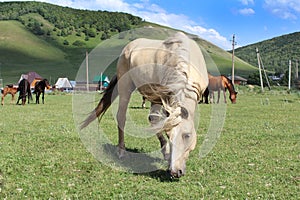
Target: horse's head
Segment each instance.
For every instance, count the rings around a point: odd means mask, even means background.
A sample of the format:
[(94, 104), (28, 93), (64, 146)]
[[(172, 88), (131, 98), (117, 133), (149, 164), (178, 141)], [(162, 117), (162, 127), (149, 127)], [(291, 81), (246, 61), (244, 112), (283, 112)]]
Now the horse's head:
[(186, 164), (190, 151), (191, 151), (195, 148), (197, 139), (196, 132), (194, 125), (194, 119), (195, 103), (192, 99), (192, 101), (188, 101), (183, 105), (176, 109), (179, 110), (177, 120), (179, 120), (178, 124), (172, 128), (166, 131), (169, 138), (170, 154), (168, 159), (169, 161), (169, 170), (171, 177), (179, 178), (185, 174)]
[(48, 80), (46, 79), (43, 80), (45, 84), (45, 86), (48, 90), (52, 88), (51, 87)]
[(232, 103), (235, 104), (236, 103), (237, 93), (236, 91), (232, 91), (234, 92), (230, 92), (230, 96), (229, 97)]
[(231, 102), (234, 104), (236, 103), (237, 93), (235, 90), (234, 85), (230, 79), (225, 76), (221, 76), (222, 78), (223, 84), (226, 86), (224, 86), (226, 91), (226, 89), (228, 89), (230, 94), (229, 99), (230, 97)]

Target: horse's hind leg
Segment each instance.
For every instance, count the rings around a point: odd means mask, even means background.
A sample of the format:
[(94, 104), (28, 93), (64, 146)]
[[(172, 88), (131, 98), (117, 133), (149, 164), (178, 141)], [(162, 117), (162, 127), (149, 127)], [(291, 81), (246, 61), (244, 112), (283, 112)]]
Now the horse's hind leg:
[(1, 100), (1, 104), (4, 105), (4, 99), (7, 94), (6, 92), (4, 93), (3, 94)]
[(4, 99), (5, 95), (2, 95), (1, 100), (1, 105), (4, 105)]
[(128, 106), (129, 101), (132, 93), (134, 89), (133, 84), (130, 79), (126, 74), (124, 79), (122, 76), (121, 83), (120, 81), (118, 85), (119, 99), (119, 105), (117, 115), (118, 129), (119, 139), (118, 144), (119, 152), (119, 158), (123, 157), (125, 153), (124, 131), (124, 130), (126, 118), (126, 114)]
[(218, 91), (218, 95), (217, 104), (219, 104), (220, 98), (220, 88)]
[(209, 91), (210, 101), (211, 104), (215, 103), (214, 102), (214, 91)]

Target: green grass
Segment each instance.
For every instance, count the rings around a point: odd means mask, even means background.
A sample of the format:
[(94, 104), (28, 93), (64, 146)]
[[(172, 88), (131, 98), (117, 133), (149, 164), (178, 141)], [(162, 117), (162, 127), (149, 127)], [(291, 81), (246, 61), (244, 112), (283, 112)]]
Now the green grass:
[[(0, 21), (0, 27), (1, 31), (0, 36), (0, 41), (1, 77), (4, 81), (4, 84), (17, 83), (22, 73), (27, 73), (31, 71), (36, 71), (42, 76), (49, 79), (52, 77), (56, 79), (60, 76), (64, 76), (68, 75), (74, 77), (79, 66), (75, 66), (67, 59), (68, 55), (67, 53), (53, 44), (36, 36), (27, 30), (20, 22), (12, 21)], [(84, 59), (84, 52), (82, 55)]]
[[(300, 101), (300, 93), (295, 91), (290, 94), (282, 90), (274, 90), (270, 92), (260, 93), (257, 88), (251, 91), (245, 87), (238, 87), (238, 99), (236, 105), (228, 104), (225, 123), (221, 136), (212, 152), (202, 159), (199, 158), (199, 149), (209, 125), (212, 105), (199, 105), (201, 115), (197, 147), (191, 154), (187, 163), (187, 174), (178, 181), (169, 181), (165, 175), (164, 168), (160, 171), (150, 173), (134, 174), (116, 170), (96, 160), (87, 150), (82, 143), (73, 121), (72, 114), (72, 95), (45, 95), (45, 105), (30, 104), (23, 106), (10, 105), (10, 97), (5, 98), (5, 105), (0, 108), (0, 199), (152, 199), (295, 199), (299, 198), (300, 160), (300, 127), (299, 123)], [(159, 142), (155, 139), (150, 139), (147, 144), (142, 140), (125, 137), (127, 147), (142, 152), (159, 148)], [(148, 110), (138, 109), (141, 103), (141, 98), (138, 94), (134, 94), (129, 111), (138, 124), (146, 124)], [(116, 145), (117, 137), (116, 126), (109, 110), (102, 120), (101, 127), (106, 129), (110, 134), (111, 139)]]

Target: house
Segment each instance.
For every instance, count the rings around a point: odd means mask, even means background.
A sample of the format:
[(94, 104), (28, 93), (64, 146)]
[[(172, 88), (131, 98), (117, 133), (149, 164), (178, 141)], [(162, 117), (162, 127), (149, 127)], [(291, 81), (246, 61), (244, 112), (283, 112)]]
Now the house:
[(62, 91), (67, 90), (72, 90), (73, 88), (73, 87), (68, 78), (58, 78), (57, 82), (55, 84), (55, 88), (56, 88)]
[[(239, 85), (246, 85), (247, 83), (247, 79), (244, 78), (240, 76), (235, 75), (234, 78), (234, 84)], [(227, 77), (231, 80), (232, 80), (232, 77), (230, 76)]]
[(93, 82), (94, 84), (98, 84), (97, 90), (102, 90), (106, 88), (109, 84), (109, 82), (110, 82), (108, 77), (102, 74), (100, 75), (98, 75), (94, 76)]
[(23, 79), (27, 79), (30, 84), (30, 87), (33, 88), (35, 87), (36, 82), (38, 82), (42, 80), (43, 80), (43, 76), (42, 78), (38, 73), (34, 72), (29, 72), (26, 74), (22, 74), (18, 82), (18, 83)]

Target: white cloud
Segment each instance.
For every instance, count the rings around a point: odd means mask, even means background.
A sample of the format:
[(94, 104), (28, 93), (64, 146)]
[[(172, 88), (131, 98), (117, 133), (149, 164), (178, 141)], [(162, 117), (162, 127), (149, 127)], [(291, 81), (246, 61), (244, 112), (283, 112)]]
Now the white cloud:
[(243, 15), (250, 15), (255, 14), (255, 11), (253, 9), (249, 8), (243, 8), (245, 9), (240, 9), (238, 12)]
[[(82, 9), (115, 11), (130, 13), (134, 15), (138, 16), (150, 22), (156, 23), (185, 31), (190, 33), (195, 34), (204, 39), (211, 42), (220, 47), (224, 49), (230, 49), (231, 46), (229, 41), (214, 29), (210, 28), (206, 28), (202, 27), (192, 20), (187, 16), (182, 14), (168, 13), (167, 11), (156, 4), (151, 4), (149, 0), (141, 0), (140, 2), (132, 4), (127, 3), (126, 0), (40, 0), (38, 1), (46, 2), (62, 6), (65, 6)], [(249, 4), (249, 3), (253, 3), (253, 0), (243, 0), (242, 2)]]
[(244, 5), (253, 5), (254, 4), (254, 0), (238, 0)]
[(300, 15), (300, 4), (299, 0), (265, 0), (265, 7), (268, 11), (269, 9), (271, 13), (281, 18), (286, 19), (297, 20)]
[(231, 42), (227, 40), (227, 38), (223, 36), (220, 35), (216, 30), (212, 29), (207, 29), (200, 26), (193, 26), (187, 25), (183, 27), (186, 31), (197, 35), (204, 39), (205, 39), (215, 44), (220, 47), (225, 48), (223, 49), (227, 50), (231, 48)]

